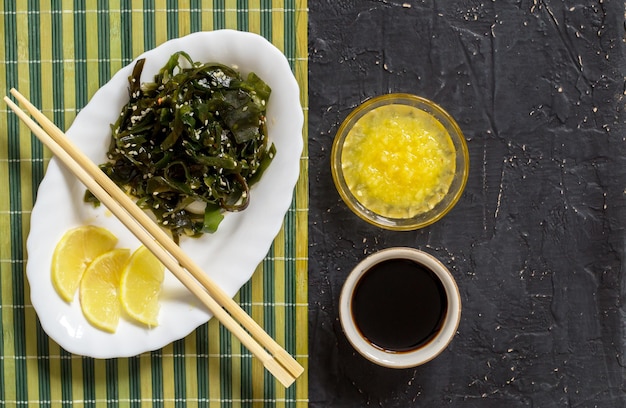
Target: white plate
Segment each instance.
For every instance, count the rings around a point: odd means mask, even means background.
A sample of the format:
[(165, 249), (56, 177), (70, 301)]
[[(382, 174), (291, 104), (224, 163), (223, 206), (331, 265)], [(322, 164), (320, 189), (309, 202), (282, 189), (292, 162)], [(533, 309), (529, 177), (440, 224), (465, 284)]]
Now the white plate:
[[(263, 259), (279, 230), (292, 199), (293, 189), (299, 175), (299, 167), (303, 144), (302, 138), (303, 116), (299, 98), (299, 89), (285, 56), (262, 36), (227, 29), (193, 34), (167, 42), (137, 58), (146, 58), (142, 81), (150, 81), (173, 53), (180, 50), (186, 51), (197, 62), (218, 62), (235, 67), (245, 76), (252, 70), (273, 88), (266, 112), (269, 137), (277, 149), (277, 154), (259, 182), (252, 187), (250, 204), (245, 211), (227, 214), (216, 233), (206, 235), (199, 239), (181, 239), (181, 246), (204, 271), (232, 297), (246, 282)], [(51, 258), (55, 245), (67, 230), (76, 226), (90, 224), (106, 227), (119, 238), (118, 247), (135, 249), (141, 244), (105, 207), (96, 208), (83, 202), (84, 186), (53, 158), (39, 188), (37, 200), (32, 212), (30, 233), (27, 240), (28, 260), (26, 272), (30, 286), (32, 303), (46, 333), (69, 352), (99, 358), (126, 357), (157, 349), (185, 336), (212, 316), (169, 272), (164, 281), (158, 327), (148, 329), (122, 318), (115, 334), (106, 333), (91, 326), (83, 316), (77, 295), (71, 304), (64, 302), (56, 293), (51, 283), (50, 270)], [(110, 139), (110, 124), (114, 123), (128, 97), (128, 78), (134, 65), (134, 61), (119, 72), (95, 94), (89, 103), (77, 116), (67, 134), (95, 163), (103, 163)]]

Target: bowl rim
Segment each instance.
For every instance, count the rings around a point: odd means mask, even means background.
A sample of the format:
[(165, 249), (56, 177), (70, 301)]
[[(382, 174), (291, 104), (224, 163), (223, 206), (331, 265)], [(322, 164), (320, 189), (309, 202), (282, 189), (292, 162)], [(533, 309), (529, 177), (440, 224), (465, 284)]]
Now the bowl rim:
[[(435, 102), (417, 95), (406, 93), (390, 93), (368, 98), (350, 112), (341, 124), (336, 133), (331, 150), (331, 172), (334, 184), (343, 201), (358, 217), (375, 226), (391, 230), (402, 231), (414, 230), (425, 227), (434, 223), (444, 217), (457, 204), (465, 189), (469, 175), (469, 151), (463, 132), (458, 124), (450, 114)], [(457, 167), (457, 173), (462, 173), (460, 178), (455, 177), (451, 186), (453, 194), (449, 200), (442, 199), (434, 208), (429, 211), (418, 214), (411, 218), (397, 218), (385, 217), (366, 208), (350, 191), (344, 180), (341, 162), (341, 156), (344, 142), (349, 132), (359, 119), (372, 110), (379, 107), (394, 104), (413, 106), (430, 114), (445, 127), (455, 148)], [(432, 216), (424, 217), (430, 212)]]
[[(449, 269), (434, 256), (421, 250), (409, 247), (391, 247), (373, 253), (362, 260), (353, 268), (343, 285), (340, 295), (339, 306), (339, 317), (342, 328), (349, 342), (357, 352), (370, 361), (383, 367), (400, 369), (414, 367), (425, 364), (440, 355), (448, 346), (456, 335), (461, 320), (462, 301), (458, 285)], [(438, 334), (425, 345), (420, 347), (413, 351), (397, 353), (383, 350), (374, 346), (361, 335), (353, 319), (351, 311), (351, 302), (353, 293), (361, 277), (373, 266), (383, 261), (391, 259), (406, 259), (414, 261), (423, 265), (435, 273), (443, 284), (448, 301), (448, 306), (442, 327)]]

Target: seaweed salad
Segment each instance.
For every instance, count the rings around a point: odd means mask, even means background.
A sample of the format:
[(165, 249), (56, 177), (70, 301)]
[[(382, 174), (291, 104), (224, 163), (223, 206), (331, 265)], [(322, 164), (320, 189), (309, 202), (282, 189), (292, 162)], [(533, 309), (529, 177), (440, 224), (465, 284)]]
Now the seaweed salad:
[[(141, 83), (140, 79), (146, 59), (137, 60), (129, 80), (129, 99), (112, 129), (112, 139), (107, 154), (108, 161), (99, 167), (123, 190), (136, 198), (138, 206), (152, 212), (160, 225), (171, 231), (173, 239), (178, 242), (181, 235), (196, 237), (208, 232), (216, 231), (225, 211), (240, 211), (246, 208), (250, 199), (250, 188), (261, 176), (275, 154), (275, 146), (268, 142), (266, 123), (266, 108), (271, 92), (270, 87), (254, 73), (249, 73), (245, 79), (234, 69), (218, 63), (195, 63), (187, 53), (181, 51), (172, 55), (155, 76), (153, 82)], [(99, 203), (91, 193), (86, 192), (85, 201)]]

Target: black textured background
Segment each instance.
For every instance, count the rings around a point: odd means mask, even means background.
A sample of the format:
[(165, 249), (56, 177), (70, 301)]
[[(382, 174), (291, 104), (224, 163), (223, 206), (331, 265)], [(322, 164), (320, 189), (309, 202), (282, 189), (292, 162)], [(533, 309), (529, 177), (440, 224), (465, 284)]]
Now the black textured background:
[[(625, 5), (623, 1), (490, 1), (357, 1), (309, 0), (309, 65), (310, 249), (309, 253), (310, 341), (310, 407), (625, 407), (626, 403), (624, 275), (625, 234), (624, 227), (626, 183), (625, 160)], [(466, 135), (471, 158), (470, 175), (465, 193), (452, 212), (432, 226), (414, 232), (391, 232), (372, 227), (352, 214), (341, 201), (331, 180), (329, 159), (332, 140), (341, 121), (356, 105), (370, 97), (389, 92), (409, 92), (434, 100), (455, 117)], [(412, 246), (434, 254), (451, 269), (460, 287), (464, 306), (457, 337), (441, 357), (416, 369), (392, 370), (375, 366), (356, 354), (343, 335), (338, 319), (338, 295), (349, 270), (367, 254), (396, 245)]]

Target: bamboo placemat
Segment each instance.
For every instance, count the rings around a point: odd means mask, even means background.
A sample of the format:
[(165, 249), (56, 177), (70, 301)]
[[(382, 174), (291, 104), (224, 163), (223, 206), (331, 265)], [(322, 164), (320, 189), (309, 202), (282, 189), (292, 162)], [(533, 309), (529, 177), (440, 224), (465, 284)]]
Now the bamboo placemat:
[(29, 287), (25, 277), (26, 254), (25, 241), (29, 231), (30, 213), (51, 155), (4, 105), (0, 109), (0, 224), (0, 406), (106, 406), (305, 407), (308, 400), (307, 376), (308, 346), (307, 319), (307, 213), (308, 205), (306, 132), (307, 128), (307, 0), (169, 0), (134, 2), (128, 0), (68, 1), (29, 0), (0, 2), (0, 93), (5, 96), (15, 86), (62, 129), (69, 128), (78, 111), (87, 104), (90, 98), (115, 72), (141, 53), (167, 40), (193, 32), (229, 28), (258, 33), (274, 43), (287, 57), (300, 85), (305, 116), (304, 145), (300, 178), (282, 229), (250, 281), (235, 298), (269, 333), (305, 366), (305, 374), (286, 390), (214, 319), (185, 338), (156, 351), (130, 358), (101, 360), (72, 355), (61, 348), (44, 333), (30, 302)]

